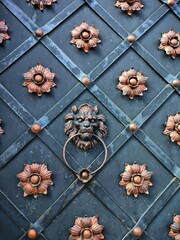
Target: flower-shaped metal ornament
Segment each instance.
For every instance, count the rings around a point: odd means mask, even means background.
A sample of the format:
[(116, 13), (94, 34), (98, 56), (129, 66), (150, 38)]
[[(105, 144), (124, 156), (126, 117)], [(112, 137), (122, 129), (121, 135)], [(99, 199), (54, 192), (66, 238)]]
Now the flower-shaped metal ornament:
[(38, 5), (38, 6), (40, 10), (44, 10), (45, 5), (49, 5), (47, 6), (52, 5), (52, 3), (56, 2), (58, 0), (26, 0), (29, 2), (34, 5)]
[(169, 32), (166, 33), (162, 33), (162, 35), (160, 39), (160, 44), (159, 49), (165, 51), (167, 55), (170, 55), (174, 60), (177, 54), (178, 56), (180, 53), (180, 32), (178, 33), (177, 33), (172, 29), (170, 29)]
[[(1, 135), (5, 132), (4, 131), (0, 126), (0, 135)], [(0, 124), (1, 126), (2, 121), (0, 118)]]
[(89, 26), (84, 20), (80, 26), (75, 26), (75, 28), (71, 31), (72, 39), (70, 42), (71, 44), (75, 44), (77, 48), (82, 48), (86, 54), (88, 52), (90, 48), (94, 48), (98, 45), (97, 44), (101, 42), (101, 41), (99, 38), (99, 30), (95, 29), (93, 26)]
[(53, 185), (53, 183), (51, 179), (52, 172), (47, 169), (47, 164), (42, 164), (32, 163), (31, 165), (25, 164), (24, 169), (24, 171), (18, 174), (17, 175), (17, 176), (20, 180), (18, 187), (22, 187), (24, 191), (24, 197), (28, 196), (29, 195), (34, 195), (34, 199), (38, 197), (38, 195), (42, 194), (46, 195), (48, 186)]
[(85, 216), (86, 217), (77, 217), (75, 220), (75, 225), (71, 228), (69, 230), (71, 234), (69, 238), (69, 240), (99, 240), (104, 239), (104, 234), (103, 236), (102, 231), (104, 227), (98, 223), (98, 216), (89, 217)]
[(176, 142), (179, 146), (180, 144), (180, 113), (178, 113), (174, 116), (170, 115), (168, 115), (168, 121), (165, 123), (166, 127), (163, 133), (164, 133), (164, 134), (169, 136), (172, 142)]
[(137, 11), (142, 10), (140, 9), (144, 7), (145, 6), (141, 4), (141, 0), (117, 0), (116, 4), (114, 5), (119, 8), (123, 11), (124, 11), (129, 15), (133, 15), (131, 14), (135, 11)]
[(37, 64), (36, 67), (32, 68), (31, 68), (29, 72), (23, 74), (25, 81), (22, 85), (28, 88), (28, 92), (33, 93), (33, 92), (40, 96), (44, 93), (49, 93), (51, 90), (51, 88), (56, 86), (56, 85), (53, 80), (55, 76), (55, 73), (52, 73), (49, 68), (44, 68), (41, 64)]
[(122, 186), (126, 187), (127, 195), (134, 195), (134, 197), (138, 197), (139, 193), (149, 194), (148, 189), (149, 186), (153, 186), (153, 185), (150, 181), (150, 179), (153, 173), (146, 170), (146, 164), (142, 165), (139, 165), (135, 163), (133, 165), (125, 164), (125, 172), (124, 172), (120, 175), (122, 178), (122, 179), (119, 183), (120, 186)]
[(7, 27), (5, 20), (1, 21), (0, 22), (0, 44), (4, 41), (2, 40), (6, 40), (10, 39), (10, 37), (7, 33), (8, 29), (8, 25)]
[(180, 215), (174, 215), (173, 219), (173, 223), (170, 227), (169, 237), (170, 237), (176, 240), (180, 240)]
[(142, 72), (138, 72), (132, 68), (128, 71), (122, 71), (122, 74), (119, 78), (119, 84), (117, 85), (117, 89), (121, 90), (123, 95), (128, 95), (130, 99), (133, 99), (135, 95), (136, 96), (141, 96), (143, 95), (143, 91), (147, 90), (147, 86), (146, 88), (145, 83), (148, 78), (142, 75)]

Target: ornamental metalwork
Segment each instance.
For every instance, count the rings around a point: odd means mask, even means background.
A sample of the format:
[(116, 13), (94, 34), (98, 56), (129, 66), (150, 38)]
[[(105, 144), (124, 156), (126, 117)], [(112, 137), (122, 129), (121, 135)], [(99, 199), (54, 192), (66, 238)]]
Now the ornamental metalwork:
[(80, 26), (75, 26), (75, 28), (71, 31), (72, 39), (70, 42), (72, 44), (76, 45), (76, 47), (80, 49), (81, 48), (83, 49), (85, 53), (89, 53), (88, 52), (90, 48), (94, 48), (98, 45), (97, 44), (101, 42), (101, 41), (99, 38), (99, 30), (95, 29), (93, 25), (91, 26), (89, 26), (84, 20)]
[(92, 148), (96, 145), (98, 140), (92, 135), (96, 135), (100, 138), (104, 138), (106, 136), (107, 132), (106, 120), (104, 115), (100, 114), (99, 115), (99, 110), (98, 106), (96, 106), (92, 107), (89, 103), (84, 103), (78, 108), (75, 104), (72, 108), (72, 113), (68, 113), (65, 117), (65, 124), (64, 131), (67, 136), (71, 137), (77, 134), (79, 134), (72, 139), (72, 140), (80, 149), (84, 150), (88, 150)]
[(180, 238), (180, 215), (174, 215), (173, 219), (173, 223), (170, 227), (169, 237), (174, 238), (172, 239), (179, 240)]
[(6, 22), (7, 21), (4, 20), (0, 21), (0, 44), (4, 41), (2, 40), (6, 40), (10, 39), (10, 37), (7, 32), (8, 30), (8, 25), (7, 27)]
[(137, 163), (133, 163), (133, 165), (125, 164), (125, 171), (120, 175), (122, 178), (120, 182), (119, 181), (119, 185), (125, 187), (127, 192), (127, 195), (134, 195), (134, 197), (138, 197), (139, 193), (149, 194), (148, 189), (149, 186), (153, 186), (153, 185), (150, 181), (150, 179), (153, 173), (146, 170), (146, 164), (142, 165), (138, 165)]
[(123, 11), (127, 13), (129, 16), (133, 14), (132, 13), (135, 11), (137, 11), (142, 10), (140, 9), (144, 7), (145, 6), (141, 4), (141, 0), (118, 0), (115, 5), (115, 7), (119, 8)]
[(33, 195), (35, 199), (36, 197), (37, 199), (38, 195), (42, 194), (46, 195), (48, 186), (53, 185), (53, 183), (51, 179), (52, 172), (48, 170), (47, 165), (48, 164), (42, 164), (32, 163), (31, 165), (25, 164), (23, 172), (20, 173), (16, 175), (20, 180), (18, 187), (22, 187), (24, 192), (24, 197), (28, 196), (29, 195)]
[(170, 29), (169, 32), (166, 33), (162, 33), (162, 35), (160, 39), (160, 44), (159, 49), (165, 51), (167, 55), (170, 55), (174, 60), (177, 54), (178, 56), (180, 53), (180, 33), (176, 33), (173, 29)]
[(58, 0), (27, 0), (28, 2), (34, 5), (37, 5), (41, 11), (44, 10), (45, 6), (47, 5), (48, 6), (53, 5), (51, 4), (55, 2)]
[(29, 72), (27, 72), (23, 74), (25, 81), (23, 84), (23, 86), (27, 87), (29, 93), (35, 93), (39, 96), (42, 96), (43, 93), (48, 93), (52, 90), (50, 89), (56, 86), (56, 85), (53, 80), (55, 76), (55, 73), (52, 73), (49, 68), (44, 68), (41, 64), (37, 64), (35, 67), (30, 69)]
[(145, 83), (148, 78), (142, 75), (142, 72), (138, 72), (132, 68), (130, 70), (126, 71), (122, 71), (122, 75), (120, 76), (119, 77), (119, 84), (117, 85), (117, 89), (121, 90), (123, 95), (128, 95), (130, 99), (133, 99), (135, 95), (136, 96), (143, 96), (143, 91), (146, 91), (147, 89), (146, 85), (145, 87)]
[(98, 216), (88, 217), (85, 214), (85, 217), (77, 217), (75, 220), (75, 225), (71, 228), (69, 230), (71, 234), (69, 238), (69, 240), (97, 240), (104, 239), (104, 234), (103, 236), (102, 231), (104, 227), (98, 223)]
[[(4, 131), (1, 127), (0, 125), (0, 134), (1, 136), (4, 132)], [(1, 126), (2, 121), (0, 118), (0, 124)]]
[(180, 144), (180, 113), (178, 113), (174, 116), (170, 115), (168, 115), (168, 119), (166, 123), (165, 122), (166, 127), (163, 133), (164, 133), (164, 134), (169, 136), (172, 142), (176, 142), (179, 146)]

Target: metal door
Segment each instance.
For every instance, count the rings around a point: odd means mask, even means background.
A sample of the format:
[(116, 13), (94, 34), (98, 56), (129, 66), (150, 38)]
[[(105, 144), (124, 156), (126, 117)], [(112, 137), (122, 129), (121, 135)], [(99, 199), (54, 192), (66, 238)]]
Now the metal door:
[[(27, 233), (30, 228), (35, 229), (38, 233), (37, 240), (66, 240), (70, 235), (68, 229), (74, 225), (75, 216), (83, 217), (85, 214), (91, 217), (98, 214), (100, 224), (104, 226), (103, 233), (106, 240), (137, 239), (131, 232), (136, 227), (140, 227), (143, 233), (140, 239), (153, 240), (160, 240), (171, 239), (168, 235), (173, 219), (173, 214), (180, 214), (179, 176), (180, 177), (179, 162), (180, 146), (163, 133), (168, 114), (175, 116), (180, 109), (179, 89), (172, 81), (179, 78), (179, 55), (174, 60), (164, 52), (158, 49), (162, 32), (168, 32), (171, 27), (175, 32), (179, 32), (179, 0), (172, 6), (168, 6), (165, 0), (142, 1), (144, 8), (130, 16), (114, 6), (116, 0), (59, 0), (41, 11), (35, 6), (25, 1), (13, 0), (2, 0), (0, 4), (0, 22), (4, 19), (9, 27), (8, 32), (10, 40), (4, 41), (0, 50), (0, 112), (1, 126), (5, 133), (0, 136), (0, 240), (8, 240), (27, 239)], [(82, 183), (77, 177), (64, 163), (62, 155), (63, 146), (68, 138), (64, 133), (64, 117), (70, 112), (73, 105), (79, 106), (84, 103), (88, 103), (93, 106), (98, 105), (100, 113), (105, 116), (107, 123), (108, 135), (103, 139), (108, 149), (108, 160), (105, 165), (93, 178), (89, 183)], [(16, 175), (24, 170), (24, 164), (32, 164), (33, 160), (40, 164), (47, 163), (52, 175), (54, 185), (49, 187), (47, 195), (41, 195), (36, 199), (31, 196), (23, 197), (23, 189), (16, 187), (19, 181)], [(153, 172), (151, 179), (153, 186), (149, 188), (149, 195), (141, 194), (136, 198), (132, 195), (128, 196), (124, 187), (118, 185), (121, 179), (120, 174), (124, 172), (124, 164), (132, 164), (135, 160), (139, 165), (146, 164), (148, 171)], [(30, 67), (34, 67), (39, 63), (56, 73), (54, 80), (56, 87), (48, 94), (44, 94), (40, 97), (33, 93), (29, 93), (26, 87), (22, 86), (24, 79), (22, 74), (28, 72)], [(70, 43), (71, 37), (70, 31), (77, 25), (81, 24), (83, 20), (101, 31), (99, 35), (101, 42), (95, 49), (90, 49), (87, 54)], [(148, 89), (142, 96), (136, 96), (132, 100), (117, 89), (118, 79), (123, 70), (127, 71), (132, 67), (148, 78), (145, 85)], [(100, 166), (103, 148), (99, 142), (93, 149), (86, 152), (81, 151), (75, 144), (71, 144), (68, 150), (73, 157), (70, 161), (86, 167), (93, 162), (92, 167)], [(31, 131), (31, 127), (36, 121), (42, 128), (39, 134), (35, 134)], [(129, 129), (130, 123), (136, 123), (138, 130), (134, 132)], [(135, 43), (130, 43), (127, 38), (131, 33), (136, 39)], [(35, 33), (36, 29), (41, 29), (44, 35), (38, 38)], [(81, 82), (87, 76), (90, 80), (89, 85)]]

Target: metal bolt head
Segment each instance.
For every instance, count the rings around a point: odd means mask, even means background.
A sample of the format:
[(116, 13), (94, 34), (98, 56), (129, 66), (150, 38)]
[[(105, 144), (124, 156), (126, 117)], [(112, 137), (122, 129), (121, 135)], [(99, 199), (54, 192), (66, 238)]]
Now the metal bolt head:
[(173, 6), (175, 3), (175, 1), (173, 0), (168, 0), (167, 3), (169, 6)]
[(128, 37), (128, 41), (131, 43), (135, 42), (136, 40), (135, 36), (133, 35), (129, 35)]
[(90, 78), (86, 77), (85, 76), (82, 80), (82, 82), (85, 86), (86, 85), (90, 83)]
[(42, 30), (41, 29), (37, 29), (35, 32), (36, 36), (38, 37), (42, 37), (44, 34)]
[(90, 230), (89, 229), (85, 229), (83, 232), (83, 236), (85, 239), (89, 239), (91, 236), (92, 235)]
[(172, 85), (175, 87), (179, 87), (180, 85), (180, 80), (176, 79), (172, 81)]
[(36, 239), (37, 235), (37, 234), (36, 230), (32, 229), (30, 229), (27, 234), (28, 239), (32, 240)]
[(37, 184), (39, 181), (39, 177), (37, 175), (33, 175), (32, 177), (31, 175), (30, 182), (33, 184)]
[(141, 237), (142, 233), (142, 231), (140, 227), (136, 227), (135, 229), (134, 227), (133, 234), (135, 237)]
[(31, 128), (31, 131), (36, 134), (38, 134), (41, 130), (41, 126), (38, 124), (33, 124)]
[(133, 132), (134, 132), (138, 130), (138, 126), (134, 123), (132, 123), (129, 125), (129, 129)]

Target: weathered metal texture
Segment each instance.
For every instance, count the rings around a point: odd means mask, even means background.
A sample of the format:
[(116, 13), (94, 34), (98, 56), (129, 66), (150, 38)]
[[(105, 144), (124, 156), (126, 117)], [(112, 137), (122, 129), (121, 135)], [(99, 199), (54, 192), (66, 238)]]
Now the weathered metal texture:
[[(44, 12), (23, 1), (15, 0), (2, 0), (0, 4), (1, 19), (8, 19), (9, 33), (12, 41), (6, 41), (1, 45), (0, 58), (0, 93), (1, 117), (4, 123), (3, 128), (6, 132), (0, 140), (0, 172), (1, 176), (0, 189), (0, 220), (1, 224), (0, 235), (2, 240), (27, 239), (27, 233), (33, 228), (38, 234), (37, 239), (68, 239), (69, 233), (67, 229), (73, 226), (74, 216), (90, 216), (99, 215), (101, 224), (105, 227), (103, 233), (106, 239), (119, 240), (134, 239), (133, 230), (140, 227), (142, 234), (141, 239), (146, 240), (161, 239), (168, 240), (169, 227), (172, 223), (172, 214), (179, 214), (179, 180), (180, 176), (179, 161), (179, 146), (163, 135), (165, 118), (168, 114), (175, 115), (179, 110), (179, 96), (180, 90), (177, 84), (173, 84), (174, 80), (180, 79), (179, 68), (179, 56), (174, 60), (158, 49), (159, 38), (162, 32), (168, 32), (172, 26), (175, 32), (179, 32), (179, 0), (172, 6), (168, 6), (166, 1), (144, 1), (144, 8), (133, 13), (131, 17), (118, 11), (113, 5), (117, 1), (97, 0), (62, 0), (46, 8)], [(65, 166), (62, 156), (62, 149), (65, 142), (64, 130), (64, 118), (74, 104), (78, 106), (85, 102), (99, 106), (102, 114), (106, 117), (109, 131), (107, 136), (104, 140), (108, 150), (108, 158), (106, 163), (98, 173), (94, 175), (90, 182), (85, 184), (79, 180), (75, 174)], [(26, 163), (30, 164), (36, 159), (43, 164), (47, 163), (54, 176), (54, 186), (48, 189), (48, 196), (40, 195), (36, 201), (31, 197), (24, 198), (22, 193), (17, 186), (16, 174), (22, 171), (22, 165)], [(148, 196), (139, 195), (138, 199), (126, 195), (124, 188), (119, 187), (119, 173), (124, 171), (124, 164), (137, 160), (139, 165), (146, 163), (149, 170), (153, 172), (153, 185)], [(27, 93), (27, 89), (21, 86), (22, 72), (26, 72), (29, 66), (35, 66), (38, 62), (56, 71), (56, 86), (50, 94), (44, 94), (40, 99)], [(122, 69), (129, 69), (133, 66), (148, 77), (147, 86), (148, 90), (142, 98), (135, 98), (131, 102), (128, 97), (123, 97), (116, 88), (117, 82), (117, 77)], [(96, 49), (89, 51), (88, 55), (69, 44), (70, 38), (70, 31), (75, 24), (80, 25), (83, 20), (99, 29), (102, 42)], [(73, 168), (78, 172), (87, 167), (92, 172), (102, 163), (103, 149), (101, 144), (83, 154), (72, 142), (68, 149), (68, 156)], [(42, 127), (38, 135), (30, 130), (35, 123)], [(136, 42), (128, 40), (128, 35), (134, 35)], [(137, 127), (135, 131), (129, 130), (132, 123)], [(90, 79), (87, 84), (82, 84), (84, 77)], [(36, 34), (38, 28), (44, 33), (40, 36)]]

